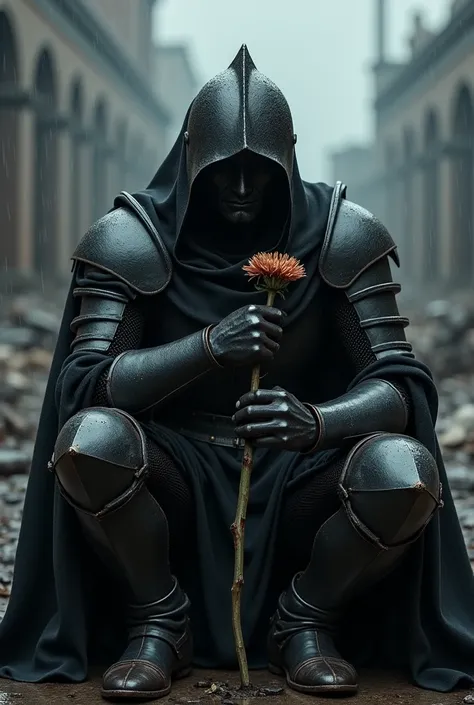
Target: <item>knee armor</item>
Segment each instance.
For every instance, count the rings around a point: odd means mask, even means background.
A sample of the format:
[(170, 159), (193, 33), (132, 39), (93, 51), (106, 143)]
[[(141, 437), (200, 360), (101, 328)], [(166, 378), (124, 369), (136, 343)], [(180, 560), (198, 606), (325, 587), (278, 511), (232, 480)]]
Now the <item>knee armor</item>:
[(392, 548), (413, 542), (420, 536), (436, 510), (441, 504), (441, 488), (436, 461), (426, 447), (416, 440), (405, 435), (380, 433), (365, 438), (356, 444), (347, 457), (341, 476), (339, 486), (340, 496), (351, 523), (366, 539), (384, 549)]
[(93, 407), (81, 411), (68, 420), (61, 430), (56, 441), (52, 462), (52, 468), (56, 475), (61, 492), (68, 502), (82, 511), (100, 516), (119, 507), (131, 498), (143, 483), (148, 466), (146, 438), (140, 426), (134, 418), (125, 412), (116, 409)]

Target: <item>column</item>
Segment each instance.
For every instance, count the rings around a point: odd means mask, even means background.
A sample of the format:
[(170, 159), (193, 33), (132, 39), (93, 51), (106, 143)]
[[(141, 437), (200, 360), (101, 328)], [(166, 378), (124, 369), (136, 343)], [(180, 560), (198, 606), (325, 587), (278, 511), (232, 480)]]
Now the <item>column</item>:
[(107, 176), (106, 181), (107, 185), (106, 200), (106, 211), (113, 207), (114, 200), (119, 192), (117, 189), (118, 177), (117, 173), (119, 168), (117, 149), (110, 145), (109, 146), (106, 153), (106, 166)]
[(33, 267), (34, 210), (35, 196), (35, 172), (34, 165), (36, 145), (35, 140), (35, 116), (31, 109), (25, 108), (17, 113), (18, 125), (18, 158), (19, 162), (18, 175), (19, 188), (17, 189), (18, 237), (18, 255), (19, 269), (26, 273), (31, 271)]
[(80, 187), (81, 207), (80, 212), (81, 224), (80, 231), (83, 235), (87, 231), (92, 223), (92, 219), (91, 215), (92, 211), (92, 180), (94, 157), (94, 149), (93, 136), (90, 131), (84, 131), (82, 134), (80, 160), (81, 158), (81, 180)]
[(448, 286), (453, 276), (453, 261), (452, 234), (454, 225), (453, 210), (452, 185), (454, 178), (454, 165), (450, 148), (444, 148), (441, 152), (440, 158), (439, 175), (440, 182), (439, 189), (439, 193), (440, 205), (439, 209), (440, 221), (439, 225), (440, 251), (440, 266), (442, 282), (443, 286)]
[(424, 227), (424, 170), (422, 160), (418, 158), (413, 163), (412, 167), (413, 171), (412, 182), (413, 193), (412, 200), (413, 213), (412, 222), (412, 232), (406, 234), (412, 241), (412, 280), (415, 293), (419, 293), (423, 285), (423, 279), (425, 248)]
[(72, 184), (74, 164), (73, 155), (73, 136), (71, 131), (67, 129), (65, 124), (61, 124), (57, 132), (58, 166), (57, 201), (57, 207), (56, 211), (57, 217), (57, 271), (60, 276), (67, 276), (70, 270), (70, 259), (72, 252), (72, 235), (73, 231), (72, 218), (73, 211), (72, 206)]

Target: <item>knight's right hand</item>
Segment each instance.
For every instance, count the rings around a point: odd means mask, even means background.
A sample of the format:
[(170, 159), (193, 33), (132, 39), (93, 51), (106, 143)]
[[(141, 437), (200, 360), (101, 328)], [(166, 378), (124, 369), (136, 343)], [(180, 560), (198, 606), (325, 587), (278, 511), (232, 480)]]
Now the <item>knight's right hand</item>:
[(282, 327), (284, 315), (279, 309), (263, 305), (256, 305), (252, 304), (241, 308), (232, 313), (211, 329), (209, 339), (211, 351), (218, 363), (224, 367), (231, 366), (252, 365), (271, 360), (279, 349), (282, 336)]

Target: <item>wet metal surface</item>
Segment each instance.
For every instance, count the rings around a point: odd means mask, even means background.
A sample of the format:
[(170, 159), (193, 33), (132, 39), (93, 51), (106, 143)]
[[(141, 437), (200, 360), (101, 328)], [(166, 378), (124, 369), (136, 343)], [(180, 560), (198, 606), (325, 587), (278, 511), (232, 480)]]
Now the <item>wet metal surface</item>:
[[(286, 688), (283, 695), (268, 698), (268, 705), (293, 705), (318, 702), (355, 703), (362, 705), (451, 705), (455, 703), (474, 702), (474, 698), (470, 699), (469, 691), (458, 691), (454, 693), (445, 694), (422, 690), (409, 685), (399, 674), (365, 672), (361, 673), (361, 688), (357, 695), (342, 699), (316, 698), (293, 692)], [(13, 683), (8, 681), (0, 681), (0, 705), (66, 705), (70, 703), (77, 705), (104, 705), (105, 701), (100, 697), (100, 677), (98, 676), (83, 684), (77, 685), (38, 685)], [(203, 691), (195, 687), (196, 681), (209, 679), (221, 681), (226, 680), (231, 685), (239, 683), (237, 673), (195, 671), (192, 676), (175, 684), (171, 694), (160, 701), (165, 705), (217, 705), (220, 701), (212, 696), (203, 696)], [(258, 685), (281, 685), (284, 681), (266, 672), (257, 672), (252, 674), (252, 682)], [(246, 705), (252, 705), (263, 698), (243, 701)]]

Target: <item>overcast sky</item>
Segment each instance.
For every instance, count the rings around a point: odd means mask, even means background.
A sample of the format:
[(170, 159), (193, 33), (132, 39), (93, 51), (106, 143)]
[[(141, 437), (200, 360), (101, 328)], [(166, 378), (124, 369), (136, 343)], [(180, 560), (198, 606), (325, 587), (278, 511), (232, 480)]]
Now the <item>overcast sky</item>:
[[(246, 43), (259, 70), (268, 75), (284, 92), (292, 109), (298, 140), (298, 158), (303, 177), (308, 180), (330, 179), (327, 152), (351, 142), (369, 139), (372, 127), (370, 104), (372, 92), (370, 67), (375, 51), (374, 25), (376, 0), (227, 0), (162, 0), (156, 19), (156, 37), (166, 41), (185, 41), (189, 43), (196, 70), (202, 83), (228, 66), (242, 43)], [(388, 51), (392, 57), (404, 57), (407, 36), (411, 30), (413, 10), (419, 8), (424, 11), (427, 25), (436, 28), (444, 22), (449, 12), (450, 0), (388, 0)]]

